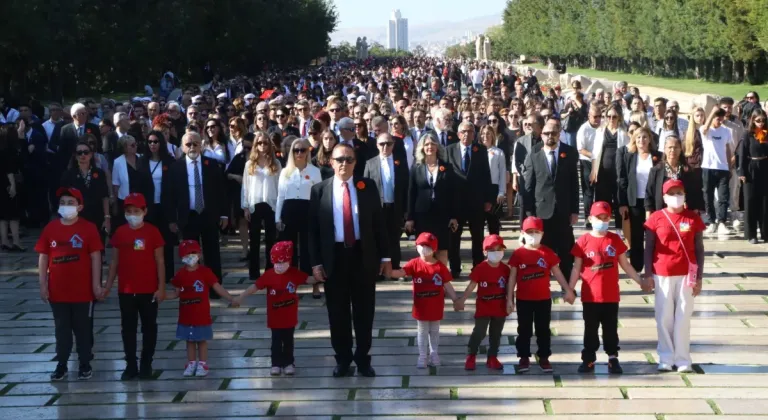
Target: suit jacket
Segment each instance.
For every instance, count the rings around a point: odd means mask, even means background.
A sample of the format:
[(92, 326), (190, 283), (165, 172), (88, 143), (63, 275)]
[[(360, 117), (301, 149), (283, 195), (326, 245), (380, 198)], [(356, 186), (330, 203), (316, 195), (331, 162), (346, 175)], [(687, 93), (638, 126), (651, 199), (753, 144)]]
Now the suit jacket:
[(520, 137), (516, 140), (517, 147), (514, 148), (513, 159), (513, 164), (516, 169), (518, 174), (522, 176), (524, 173), (524, 167), (527, 157), (534, 145), (542, 144), (539, 137), (534, 140), (530, 134), (525, 135)]
[(448, 220), (457, 218), (458, 197), (456, 176), (451, 165), (446, 162), (439, 160), (437, 174), (434, 181), (434, 201), (432, 197), (432, 189), (427, 178), (426, 165), (422, 163), (415, 163), (409, 172), (409, 180), (407, 210), (406, 219), (411, 221), (415, 219), (415, 214), (428, 214)]
[[(25, 138), (22, 140), (27, 143), (27, 147), (24, 147), (22, 151), (22, 155), (25, 156), (24, 161), (28, 171), (44, 170), (47, 165), (47, 153), (48, 140), (44, 131), (35, 127), (34, 126), (29, 134), (29, 139)], [(28, 151), (28, 146), (33, 145), (34, 149), (31, 154)], [(40, 176), (44, 176), (44, 174), (40, 172)]]
[[(65, 170), (71, 157), (75, 150), (76, 145), (79, 139), (78, 131), (75, 127), (74, 123), (62, 124), (61, 126), (57, 125), (54, 129), (49, 147), (55, 152), (56, 160), (60, 171)], [(99, 143), (101, 140), (100, 130), (98, 126), (89, 122), (85, 124), (85, 132), (89, 134), (93, 134)]]
[[(651, 169), (646, 189), (645, 204), (646, 211), (653, 212), (667, 207), (663, 200), (663, 183), (667, 180), (665, 166), (661, 161)], [(685, 195), (686, 207), (691, 210), (704, 210), (704, 204), (703, 193), (700, 182), (696, 180), (697, 172), (685, 166), (680, 177), (685, 189)]]
[(460, 143), (453, 143), (446, 148), (447, 162), (452, 166), (456, 176), (457, 192), (462, 198), (458, 205), (463, 213), (469, 211), (478, 211), (483, 212), (484, 203), (494, 203), (497, 196), (498, 189), (494, 189), (492, 183), (487, 148), (483, 145), (474, 142), (469, 146), (470, 154), (470, 166), (466, 175), (462, 170), (462, 163), (463, 159)]
[[(382, 258), (389, 258), (388, 249), (387, 233), (384, 228), (384, 218), (379, 193), (375, 183), (370, 179), (353, 176), (353, 184), (357, 190), (357, 197), (360, 239), (364, 280), (374, 282), (377, 275)], [(309, 226), (308, 239), (310, 260), (312, 267), (322, 265), (332, 283), (335, 269), (335, 238), (333, 196), (333, 182), (337, 178), (333, 177), (314, 185), (311, 190), (309, 208)], [(363, 188), (359, 188), (362, 182)]]
[(524, 201), (527, 213), (543, 219), (549, 219), (556, 216), (565, 217), (579, 213), (579, 199), (578, 154), (577, 149), (560, 142), (557, 159), (557, 172), (554, 178), (551, 174), (545, 151), (543, 148), (529, 154), (524, 165), (525, 195)]
[[(624, 206), (635, 207), (638, 195), (637, 186), (637, 176), (636, 167), (639, 154), (628, 152), (626, 147), (621, 147), (617, 149), (616, 165), (619, 179), (618, 182), (618, 198), (619, 206)], [(657, 151), (652, 151), (651, 155), (654, 162), (660, 161), (662, 157), (662, 153)]]
[(376, 148), (372, 148), (365, 142), (355, 137), (352, 141), (355, 151), (356, 161), (354, 171), (354, 177), (363, 177), (364, 172), (367, 160), (374, 156), (378, 155), (378, 150)]
[[(174, 222), (181, 228), (185, 227), (190, 211), (190, 198), (186, 157), (182, 157), (170, 166), (162, 181), (161, 203), (166, 220), (169, 224)], [(204, 208), (203, 215), (213, 218), (228, 217), (228, 207), (226, 197), (226, 180), (217, 161), (201, 156), (202, 180)]]
[(284, 129), (282, 130), (276, 125), (273, 126), (268, 129), (268, 134), (279, 133), (283, 139), (284, 138), (292, 135), (300, 138), (300, 132), (298, 128), (292, 126), (286, 125)]
[[(407, 166), (407, 160), (402, 160), (398, 159), (393, 156), (394, 182), (394, 205), (395, 219), (399, 221), (403, 220), (403, 217), (407, 203), (407, 199), (409, 180), (409, 170)], [(381, 202), (384, 203), (383, 181), (381, 175), (381, 160), (380, 156), (375, 156), (366, 162), (364, 173), (364, 177), (374, 181), (379, 191)]]
[(118, 145), (119, 135), (114, 131), (110, 131), (102, 140), (102, 150), (105, 155), (110, 163), (110, 167), (111, 167), (115, 159), (120, 156), (121, 152), (119, 150)]
[[(457, 135), (455, 131), (451, 131), (449, 130), (443, 132), (446, 133), (446, 138), (447, 146), (458, 143), (459, 141), (458, 135)], [(440, 135), (437, 131), (433, 129), (434, 134), (438, 137), (438, 141), (441, 141)]]

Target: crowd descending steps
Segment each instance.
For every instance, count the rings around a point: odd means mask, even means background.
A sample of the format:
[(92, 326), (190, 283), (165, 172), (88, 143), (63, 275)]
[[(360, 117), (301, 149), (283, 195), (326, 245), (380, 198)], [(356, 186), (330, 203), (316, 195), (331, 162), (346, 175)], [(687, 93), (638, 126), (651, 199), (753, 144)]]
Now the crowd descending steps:
[[(463, 368), (467, 341), (473, 326), (474, 304), (469, 301), (465, 312), (455, 313), (448, 304), (441, 328), (441, 368), (417, 369), (416, 324), (411, 315), (411, 283), (387, 282), (378, 284), (372, 363), (379, 375), (375, 378), (350, 377), (335, 379), (330, 376), (335, 363), (330, 345), (325, 301), (311, 299), (311, 288), (302, 289), (296, 344), (297, 377), (270, 377), (270, 332), (266, 327), (263, 293), (250, 297), (242, 308), (227, 308), (222, 301), (213, 302), (214, 340), (209, 343), (210, 375), (205, 378), (183, 378), (184, 344), (175, 339), (178, 301), (166, 301), (160, 306), (158, 348), (154, 364), (156, 380), (121, 382), (119, 378), (124, 366), (116, 290), (95, 311), (94, 377), (88, 381), (76, 381), (76, 361), (71, 361), (69, 379), (51, 384), (49, 374), (54, 368), (54, 330), (50, 308), (39, 299), (35, 254), (0, 254), (0, 411), (0, 419), (25, 419), (212, 418), (223, 419), (273, 417), (292, 419), (412, 419), (429, 420), (484, 419), (608, 419), (653, 420), (768, 418), (768, 245), (754, 246), (735, 236), (727, 240), (708, 238), (704, 291), (697, 299), (691, 331), (695, 374), (656, 373), (654, 298), (623, 277), (619, 332), (624, 376), (607, 375), (606, 354), (599, 354), (596, 374), (578, 375), (583, 329), (580, 302), (573, 306), (563, 303), (555, 292), (551, 327), (554, 373), (544, 375), (535, 364), (527, 374), (515, 373), (515, 314), (507, 318), (499, 358), (505, 365), (504, 373), (490, 372), (484, 367), (487, 339), (481, 348), (476, 372), (467, 373)], [(224, 287), (236, 295), (248, 286), (247, 269), (239, 260), (239, 244), (233, 240), (223, 249)], [(509, 248), (516, 247), (517, 235), (506, 221), (502, 233)], [(412, 242), (403, 242), (406, 260), (416, 255)], [(454, 286), (463, 291), (469, 267), (465, 265), (464, 275)], [(468, 235), (463, 245), (464, 261), (470, 261)], [(31, 249), (36, 236), (31, 232), (24, 242)]]

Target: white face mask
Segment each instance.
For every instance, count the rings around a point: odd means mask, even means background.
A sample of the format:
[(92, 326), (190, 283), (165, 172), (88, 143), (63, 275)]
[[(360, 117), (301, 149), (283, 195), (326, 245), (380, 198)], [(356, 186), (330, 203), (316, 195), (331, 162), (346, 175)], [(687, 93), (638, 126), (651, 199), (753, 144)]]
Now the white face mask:
[(422, 257), (426, 257), (432, 255), (434, 252), (432, 248), (427, 246), (417, 245), (417, 250), (418, 254)]
[(609, 230), (610, 222), (603, 221), (596, 218), (592, 220), (592, 227), (594, 231), (599, 233), (603, 233)]
[(131, 227), (136, 227), (140, 225), (143, 221), (144, 217), (143, 215), (129, 215), (125, 215), (126, 220)]
[(663, 197), (665, 204), (669, 207), (674, 209), (678, 209), (683, 207), (685, 203), (685, 195), (664, 195)]
[(58, 211), (58, 212), (63, 219), (67, 220), (71, 220), (75, 218), (78, 214), (77, 206), (60, 205)]
[(285, 263), (276, 263), (273, 265), (274, 271), (278, 274), (282, 274), (286, 272), (289, 268), (291, 263), (287, 262), (283, 262)]
[(488, 261), (494, 264), (500, 262), (503, 258), (505, 253), (502, 249), (502, 251), (489, 251), (488, 254)]
[(537, 246), (540, 244), (543, 235), (542, 233), (538, 233), (532, 234), (523, 233), (523, 237), (525, 241), (526, 245)]
[(191, 254), (186, 256), (182, 258), (182, 262), (186, 265), (189, 266), (193, 266), (197, 264), (199, 260), (199, 256), (195, 254)]

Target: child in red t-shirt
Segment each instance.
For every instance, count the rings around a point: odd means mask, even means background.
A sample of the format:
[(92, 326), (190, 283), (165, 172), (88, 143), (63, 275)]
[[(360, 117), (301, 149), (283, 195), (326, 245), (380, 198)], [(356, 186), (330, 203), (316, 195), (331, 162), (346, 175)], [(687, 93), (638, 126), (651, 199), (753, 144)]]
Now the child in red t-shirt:
[(530, 367), (530, 344), (534, 324), (537, 341), (539, 365), (544, 372), (552, 372), (552, 367), (548, 359), (551, 354), (550, 324), (552, 304), (550, 290), (550, 279), (552, 273), (565, 292), (564, 300), (572, 305), (576, 297), (559, 268), (560, 259), (549, 247), (540, 244), (544, 229), (544, 224), (541, 218), (529, 217), (523, 222), (522, 233), (525, 245), (515, 250), (509, 260), (510, 272), (507, 294), (507, 309), (510, 314), (517, 306), (518, 324), (518, 334), (516, 341), (517, 354), (520, 359), (517, 372), (527, 372)]
[(282, 241), (275, 244), (270, 251), (270, 256), (273, 268), (267, 269), (264, 274), (243, 292), (235, 301), (239, 307), (245, 298), (259, 290), (267, 289), (267, 323), (272, 332), (271, 358), (272, 362), (271, 375), (277, 376), (283, 373), (290, 375), (295, 375), (294, 354), (294, 336), (295, 328), (298, 323), (298, 308), (299, 298), (297, 292), (298, 286), (305, 284), (314, 284), (318, 281), (313, 277), (308, 278), (307, 274), (290, 265), (293, 257), (293, 243), (289, 241)]
[[(113, 246), (112, 257), (107, 281), (102, 298), (106, 298), (111, 289), (116, 277), (119, 278), (118, 293), (124, 349), (126, 358), (126, 368), (121, 376), (121, 380), (130, 380), (138, 376), (142, 379), (152, 379), (152, 361), (157, 340), (157, 326), (158, 304), (165, 298), (164, 240), (158, 228), (144, 221), (147, 212), (145, 197), (139, 193), (131, 193), (124, 200), (125, 217), (128, 223), (117, 228), (110, 240)], [(137, 364), (136, 355), (137, 344), (136, 339), (139, 317), (142, 325), (142, 342), (141, 367)]]
[[(438, 241), (436, 236), (427, 232), (422, 232), (416, 240), (417, 250), (420, 256), (411, 260), (400, 270), (392, 270), (392, 277), (398, 278), (408, 276), (412, 277), (413, 287), (413, 306), (412, 315), (417, 321), (417, 342), (419, 349), (419, 357), (417, 361), (417, 368), (426, 368), (427, 364), (434, 366), (440, 366), (440, 361), (438, 353), (439, 339), (439, 325), (443, 317), (445, 293), (454, 301), (454, 309), (459, 311), (459, 300), (451, 283), (452, 277), (450, 272), (444, 264), (435, 258), (434, 253), (438, 248)], [(427, 362), (428, 356), (429, 349), (429, 362)]]
[(472, 292), (479, 286), (476, 299), (475, 320), (475, 326), (469, 339), (468, 354), (465, 364), (465, 370), (474, 370), (476, 366), (476, 356), (480, 344), (488, 332), (490, 344), (487, 353), (487, 368), (495, 370), (503, 370), (503, 366), (497, 358), (502, 333), (507, 315), (507, 284), (511, 268), (502, 262), (505, 248), (503, 239), (498, 235), (487, 236), (483, 243), (483, 249), (487, 256), (487, 260), (475, 266), (470, 275), (470, 281), (460, 301), (462, 306)]
[(179, 315), (176, 336), (177, 340), (186, 340), (187, 357), (188, 361), (183, 376), (206, 376), (210, 370), (207, 364), (207, 340), (213, 339), (212, 322), (210, 311), (209, 289), (213, 289), (218, 295), (226, 298), (235, 307), (239, 306), (233, 297), (224, 289), (211, 269), (199, 264), (201, 252), (200, 246), (196, 240), (185, 240), (179, 246), (179, 254), (185, 266), (177, 272), (171, 282), (175, 290), (167, 294), (166, 299), (180, 298)]
[(609, 372), (615, 374), (623, 373), (618, 359), (619, 341), (617, 329), (620, 294), (619, 285), (619, 266), (642, 287), (642, 281), (627, 259), (626, 253), (628, 249), (619, 235), (608, 231), (612, 214), (610, 205), (602, 200), (593, 204), (590, 211), (590, 221), (593, 230), (581, 236), (574, 245), (571, 252), (575, 259), (569, 285), (573, 290), (580, 277), (582, 281), (581, 296), (585, 329), (584, 334), (584, 348), (582, 352), (582, 363), (578, 369), (580, 373), (593, 372), (596, 359), (596, 353), (600, 345), (598, 331), (601, 325), (603, 333), (603, 348), (609, 357), (608, 368)]
[(102, 295), (101, 284), (101, 253), (103, 246), (97, 227), (92, 223), (77, 216), (84, 208), (82, 192), (74, 188), (60, 188), (57, 193), (61, 218), (50, 222), (43, 230), (35, 246), (35, 251), (39, 253), (39, 270), (40, 293), (43, 302), (50, 303), (55, 323), (56, 351), (58, 364), (50, 379), (56, 381), (64, 379), (68, 371), (67, 365), (73, 344), (72, 339), (73, 333), (77, 342), (79, 365), (78, 379), (85, 380), (92, 378), (91, 364), (93, 343), (93, 301)]

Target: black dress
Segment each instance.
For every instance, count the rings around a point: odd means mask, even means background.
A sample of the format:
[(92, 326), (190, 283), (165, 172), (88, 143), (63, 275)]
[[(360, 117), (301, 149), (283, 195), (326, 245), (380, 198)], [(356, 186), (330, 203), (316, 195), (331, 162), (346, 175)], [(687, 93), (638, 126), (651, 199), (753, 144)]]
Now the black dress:
[(105, 173), (100, 169), (92, 166), (85, 176), (81, 172), (79, 167), (71, 168), (64, 172), (61, 181), (61, 187), (70, 188), (77, 188), (83, 195), (84, 207), (79, 216), (95, 224), (100, 230), (104, 220), (104, 211), (103, 200), (109, 197), (109, 187), (107, 184)]
[[(0, 208), (0, 220), (8, 221), (13, 220), (20, 220), (22, 211), (19, 197), (20, 185), (18, 176), (20, 167), (19, 162), (19, 152), (15, 149), (10, 147), (0, 153), (0, 179)], [(10, 182), (8, 178), (8, 174), (13, 174), (16, 178), (16, 195), (11, 199), (9, 192)]]

